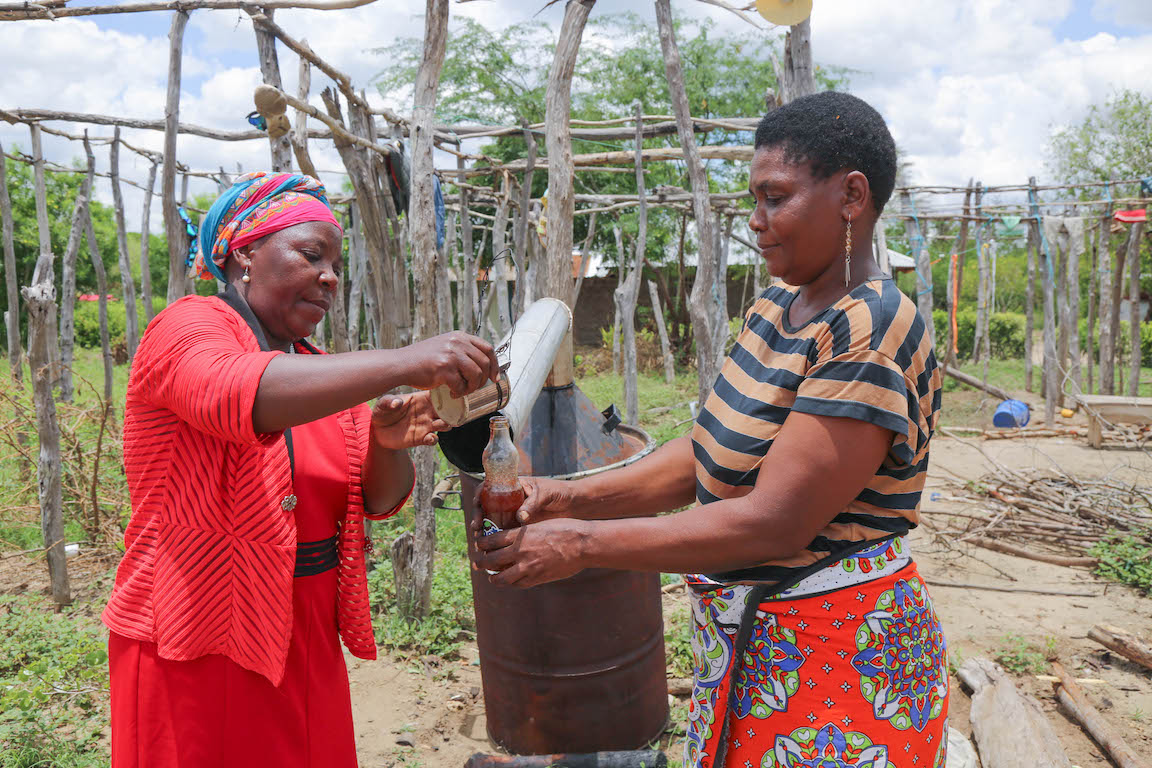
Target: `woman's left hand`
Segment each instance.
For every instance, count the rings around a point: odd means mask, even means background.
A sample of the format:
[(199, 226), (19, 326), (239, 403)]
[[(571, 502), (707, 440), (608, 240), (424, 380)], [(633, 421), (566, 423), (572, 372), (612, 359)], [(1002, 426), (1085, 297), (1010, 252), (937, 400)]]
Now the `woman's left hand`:
[(587, 567), (583, 561), (586, 543), (591, 532), (591, 522), (566, 518), (558, 518), (539, 522), (502, 532), (475, 538), (477, 552), (474, 565), (485, 570), (498, 572), (489, 576), (492, 584), (525, 588), (570, 577)]
[(437, 433), (449, 429), (449, 425), (438, 417), (432, 405), (430, 394), (425, 391), (405, 395), (386, 395), (380, 398), (372, 408), (371, 423), (371, 437), (380, 447), (391, 450), (405, 450), (412, 447), (436, 445)]

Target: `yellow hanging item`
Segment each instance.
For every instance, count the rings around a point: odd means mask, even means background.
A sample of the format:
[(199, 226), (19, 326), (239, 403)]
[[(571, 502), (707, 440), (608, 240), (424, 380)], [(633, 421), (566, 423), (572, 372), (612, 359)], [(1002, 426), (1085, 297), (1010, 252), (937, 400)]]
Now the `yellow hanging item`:
[(801, 23), (811, 15), (813, 2), (809, 0), (756, 0), (756, 9), (765, 19), (774, 24), (782, 26), (790, 26)]

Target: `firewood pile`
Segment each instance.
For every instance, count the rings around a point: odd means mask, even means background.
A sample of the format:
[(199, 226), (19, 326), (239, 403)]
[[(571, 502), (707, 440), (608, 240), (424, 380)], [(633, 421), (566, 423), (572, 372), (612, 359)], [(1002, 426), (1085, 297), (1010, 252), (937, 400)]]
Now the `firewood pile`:
[(939, 512), (952, 517), (951, 525), (938, 533), (952, 539), (1031, 559), (1065, 565), (1093, 565), (1096, 561), (1088, 555), (1093, 545), (1116, 533), (1140, 537), (1152, 542), (1152, 488), (1125, 483), (1115, 479), (1081, 479), (1045, 470), (1017, 471), (1001, 466), (977, 482), (957, 487), (951, 500), (965, 502), (970, 508), (965, 512)]

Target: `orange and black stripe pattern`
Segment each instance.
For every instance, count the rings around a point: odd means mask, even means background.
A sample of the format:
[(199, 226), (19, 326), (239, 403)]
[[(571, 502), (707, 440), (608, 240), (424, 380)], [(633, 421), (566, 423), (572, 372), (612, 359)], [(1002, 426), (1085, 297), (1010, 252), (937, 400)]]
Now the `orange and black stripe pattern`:
[(905, 533), (915, 526), (927, 469), (929, 441), (936, 427), (941, 401), (941, 378), (927, 329), (913, 302), (890, 279), (867, 282), (799, 328), (788, 324), (788, 309), (798, 289), (781, 283), (771, 286), (750, 308), (742, 330), (692, 431), (699, 502), (703, 504), (747, 494), (756, 483), (759, 468), (788, 415), (793, 411), (822, 416), (855, 418), (890, 429), (895, 435), (889, 454), (865, 489), (805, 549), (788, 559), (712, 576), (720, 582), (771, 582), (786, 586), (809, 573), (876, 540)]

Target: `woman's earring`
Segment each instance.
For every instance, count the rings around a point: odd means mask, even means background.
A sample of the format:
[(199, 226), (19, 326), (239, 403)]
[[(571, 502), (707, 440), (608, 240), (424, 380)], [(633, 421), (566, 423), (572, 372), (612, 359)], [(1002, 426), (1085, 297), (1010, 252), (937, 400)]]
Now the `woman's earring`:
[(845, 246), (845, 288), (849, 287), (851, 276), (851, 216), (849, 215), (846, 231)]
[(249, 283), (251, 280), (249, 273), (249, 269), (246, 265), (244, 273), (241, 279), (245, 283)]

